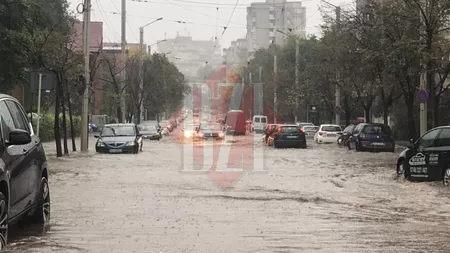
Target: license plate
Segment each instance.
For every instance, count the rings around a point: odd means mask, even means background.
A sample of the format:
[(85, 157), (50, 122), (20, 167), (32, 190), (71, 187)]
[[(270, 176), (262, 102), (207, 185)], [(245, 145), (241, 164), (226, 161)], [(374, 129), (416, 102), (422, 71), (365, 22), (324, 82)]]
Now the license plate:
[(377, 146), (382, 146), (386, 145), (383, 143), (375, 142), (373, 143), (372, 144), (372, 145)]
[(112, 153), (118, 153), (122, 152), (122, 149), (110, 149), (109, 152)]
[(288, 139), (294, 139), (298, 138), (298, 136), (287, 136)]

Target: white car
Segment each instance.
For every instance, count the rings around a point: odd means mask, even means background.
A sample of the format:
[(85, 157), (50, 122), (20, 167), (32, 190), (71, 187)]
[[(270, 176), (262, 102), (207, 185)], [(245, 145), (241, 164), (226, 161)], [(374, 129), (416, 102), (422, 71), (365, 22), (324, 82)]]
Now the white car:
[(327, 124), (324, 124), (320, 125), (319, 130), (315, 133), (314, 137), (314, 141), (317, 143), (336, 143), (338, 138), (342, 133), (342, 129), (339, 125)]

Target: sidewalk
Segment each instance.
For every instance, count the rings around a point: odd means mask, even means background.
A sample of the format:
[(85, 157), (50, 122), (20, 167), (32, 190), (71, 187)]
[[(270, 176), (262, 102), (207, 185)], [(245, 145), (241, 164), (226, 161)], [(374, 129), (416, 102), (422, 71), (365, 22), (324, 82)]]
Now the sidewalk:
[[(56, 146), (55, 141), (51, 141), (47, 142), (43, 142), (42, 144), (43, 146), (47, 156), (56, 156)], [(67, 142), (69, 151), (69, 154), (74, 153), (79, 153), (81, 145), (80, 141), (81, 141), (80, 137), (76, 137), (75, 139), (76, 149), (77, 147), (77, 152), (73, 152), (72, 149), (72, 139), (68, 138)], [(93, 150), (95, 146), (96, 140), (93, 135), (89, 135), (88, 145), (88, 149), (89, 151)], [(62, 150), (64, 150), (63, 138), (61, 141)]]

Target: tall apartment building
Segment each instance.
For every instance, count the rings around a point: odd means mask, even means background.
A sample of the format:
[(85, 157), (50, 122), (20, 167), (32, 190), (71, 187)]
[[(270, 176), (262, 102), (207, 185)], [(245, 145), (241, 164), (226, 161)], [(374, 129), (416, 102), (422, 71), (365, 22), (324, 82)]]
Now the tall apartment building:
[(242, 38), (231, 42), (231, 44), (229, 48), (223, 49), (223, 55), (222, 53), (223, 61), (226, 63), (230, 66), (236, 65), (245, 66), (246, 63), (248, 59), (247, 44), (247, 40)]
[(197, 72), (200, 68), (204, 67), (207, 62), (214, 68), (221, 64), (221, 55), (220, 46), (213, 40), (193, 40), (190, 35), (184, 36), (177, 35), (177, 37), (170, 39), (166, 39), (166, 41), (158, 43), (157, 46), (158, 52), (167, 54), (168, 59), (173, 62), (184, 75), (189, 78), (193, 78), (197, 77)]
[[(301, 2), (288, 2), (285, 0), (266, 0), (266, 2), (258, 2), (252, 3), (250, 7), (247, 7), (247, 45), (249, 57), (253, 56), (254, 52), (261, 48), (267, 48), (271, 43), (280, 44), (285, 42), (287, 35), (282, 33), (289, 33), (301, 36), (305, 36), (306, 22), (306, 8), (302, 6)], [(279, 33), (277, 30), (283, 31)]]

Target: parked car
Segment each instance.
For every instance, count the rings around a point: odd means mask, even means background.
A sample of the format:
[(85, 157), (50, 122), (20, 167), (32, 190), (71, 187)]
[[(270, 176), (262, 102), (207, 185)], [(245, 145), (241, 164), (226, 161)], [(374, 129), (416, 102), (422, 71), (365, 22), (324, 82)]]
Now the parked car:
[(319, 130), (319, 128), (318, 126), (310, 125), (305, 125), (301, 127), (300, 126), (301, 130), (305, 133), (306, 138), (314, 138), (315, 133)]
[(45, 153), (41, 142), (38, 136), (34, 135), (33, 129), (23, 108), (15, 98), (4, 94), (0, 94), (0, 113), (2, 126), (0, 129), (1, 138), (0, 143), (0, 152), (2, 153), (0, 167), (0, 249), (4, 248), (8, 241), (8, 230), (11, 225), (21, 221), (35, 223), (43, 225), (47, 224), (50, 218), (50, 194), (48, 182), (49, 178), (48, 166)]
[(350, 124), (343, 130), (342, 135), (339, 136), (337, 142), (339, 146), (348, 146), (348, 141), (351, 136), (356, 125), (352, 124)]
[(319, 144), (324, 143), (336, 143), (339, 136), (340, 135), (342, 134), (342, 130), (340, 126), (339, 125), (327, 124), (322, 124), (317, 132), (314, 136), (314, 141)]
[(292, 125), (279, 125), (276, 130), (268, 139), (268, 144), (276, 148), (284, 147), (307, 148), (305, 133), (295, 124)]
[(372, 123), (359, 123), (354, 129), (348, 141), (348, 150), (354, 149), (357, 151), (380, 151), (395, 152), (395, 142), (393, 141), (392, 134), (390, 127), (384, 124)]
[(399, 156), (397, 160), (397, 176), (402, 177), (411, 180), (442, 181), (445, 186), (450, 186), (450, 126), (442, 126), (430, 130), (415, 141), (411, 140), (407, 147)]
[(101, 153), (134, 153), (136, 154), (140, 151), (142, 151), (143, 145), (142, 136), (139, 132), (137, 125), (130, 123), (123, 124), (109, 124), (105, 125), (100, 135), (94, 137), (98, 139), (96, 143), (96, 152)]
[(158, 124), (148, 124), (142, 125), (142, 124), (138, 126), (139, 130), (139, 132), (142, 136), (142, 139), (156, 140), (160, 140), (162, 137), (162, 129), (160, 125)]

